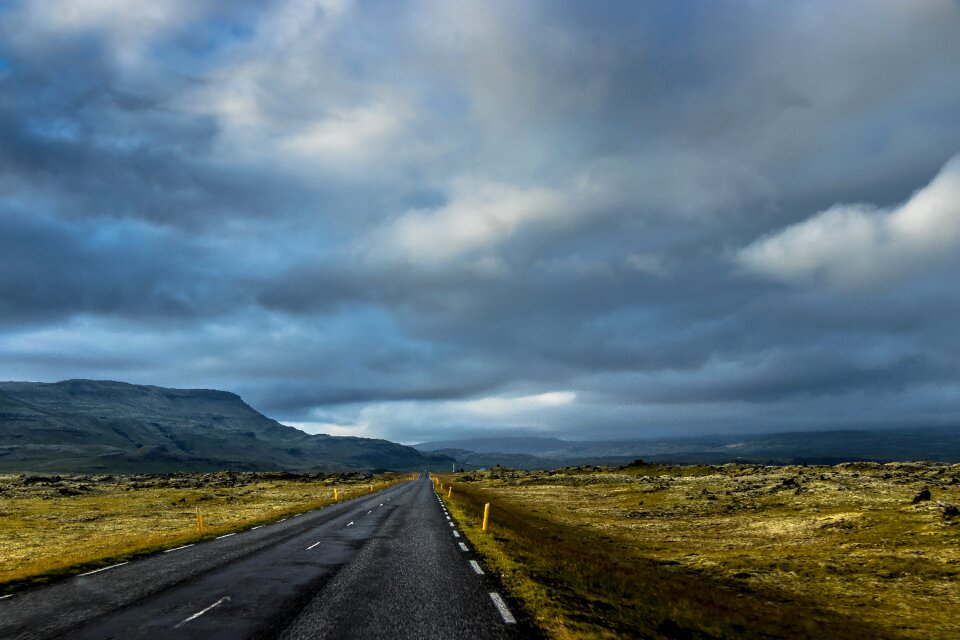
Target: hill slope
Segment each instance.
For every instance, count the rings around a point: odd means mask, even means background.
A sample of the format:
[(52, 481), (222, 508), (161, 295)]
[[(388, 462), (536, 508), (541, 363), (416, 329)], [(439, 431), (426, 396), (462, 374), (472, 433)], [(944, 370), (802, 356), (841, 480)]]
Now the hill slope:
[(0, 471), (130, 472), (207, 471), (227, 468), (241, 470), (298, 470), (423, 469), (432, 463), (447, 462), (446, 456), (424, 455), (415, 449), (383, 440), (308, 434), (281, 424), (257, 412), (233, 393), (213, 390), (184, 390), (106, 381), (72, 380), (56, 383), (0, 382)]

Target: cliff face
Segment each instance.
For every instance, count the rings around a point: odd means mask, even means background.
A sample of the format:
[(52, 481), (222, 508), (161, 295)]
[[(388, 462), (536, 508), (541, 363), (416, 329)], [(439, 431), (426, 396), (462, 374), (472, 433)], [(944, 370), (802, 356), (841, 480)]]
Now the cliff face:
[(106, 381), (70, 380), (56, 383), (0, 382), (0, 472), (25, 471), (99, 472), (146, 472), (202, 471), (222, 469), (253, 470), (316, 470), (423, 469), (448, 459), (423, 454), (411, 448), (384, 440), (306, 434), (260, 414), (235, 394), (216, 390), (184, 390)]

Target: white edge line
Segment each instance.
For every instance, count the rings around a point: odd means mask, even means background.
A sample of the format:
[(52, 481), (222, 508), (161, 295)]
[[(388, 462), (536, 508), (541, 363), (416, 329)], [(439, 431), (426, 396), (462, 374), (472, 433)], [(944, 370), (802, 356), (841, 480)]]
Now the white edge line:
[(117, 564), (80, 574), (79, 573), (79, 577), (90, 575), (104, 571), (124, 565), (129, 563), (127, 562), (123, 562)]
[(7, 594), (9, 595), (0, 596), (0, 600), (13, 597), (14, 594)]
[(278, 523), (287, 520), (287, 518), (283, 518), (277, 521)]
[(489, 594), (505, 623), (510, 624), (515, 624), (516, 620), (501, 597), (497, 592), (490, 592)]
[(469, 563), (475, 572), (479, 575), (484, 575), (484, 572), (476, 560), (470, 560)]
[(183, 549), (194, 546), (192, 542), (191, 544), (189, 544), (170, 549), (164, 551), (164, 553), (168, 553)]
[(459, 538), (460, 536), (459, 532), (457, 530), (453, 530), (453, 536)]
[(249, 530), (255, 530), (260, 528), (264, 525), (259, 525), (257, 526), (253, 527)]
[(199, 612), (189, 617), (182, 621), (174, 627), (175, 629), (201, 616), (210, 610), (219, 605), (226, 600), (230, 600), (230, 597), (223, 597), (211, 605)]
[(312, 549), (320, 544), (320, 541), (317, 542), (307, 548), (307, 550), (311, 550)]
[(235, 535), (237, 534), (235, 533), (228, 533), (230, 534), (225, 534), (217, 537), (214, 539), (221, 539)]
[(448, 522), (448, 524), (452, 527), (453, 527), (456, 525), (452, 522)]
[(462, 551), (467, 552), (468, 550), (466, 543), (460, 542), (459, 545)]

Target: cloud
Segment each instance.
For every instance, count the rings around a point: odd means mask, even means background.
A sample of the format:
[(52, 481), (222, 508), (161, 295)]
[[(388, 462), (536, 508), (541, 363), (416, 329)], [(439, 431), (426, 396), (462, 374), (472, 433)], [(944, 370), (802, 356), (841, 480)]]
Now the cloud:
[(888, 209), (867, 205), (836, 205), (806, 220), (754, 242), (738, 252), (737, 260), (745, 270), (758, 275), (793, 284), (823, 284), (843, 288), (880, 285), (925, 266), (931, 265), (952, 254), (960, 243), (960, 156), (954, 156), (928, 185), (917, 191), (903, 204)]
[(204, 13), (207, 3), (182, 0), (157, 0), (141, 7), (122, 0), (51, 0), (43, 3), (27, 2), (20, 9), (23, 26), (27, 31), (13, 35), (19, 40), (24, 33), (31, 33), (35, 42), (42, 42), (47, 38), (55, 39), (94, 35), (106, 43), (115, 62), (125, 68), (143, 65), (150, 49), (158, 41), (171, 35)]
[(376, 233), (368, 255), (374, 259), (399, 260), (415, 264), (432, 265), (441, 264), (469, 254), (491, 249), (530, 226), (546, 223), (558, 224), (572, 215), (572, 206), (568, 198), (553, 190), (538, 187), (522, 188), (496, 183), (469, 181), (457, 181), (453, 187), (449, 202), (438, 208), (410, 210)]
[(577, 394), (571, 391), (554, 391), (537, 394), (512, 397), (494, 396), (464, 401), (456, 403), (455, 407), (471, 413), (487, 416), (512, 416), (542, 409), (569, 405), (576, 400)]
[(633, 253), (625, 258), (624, 263), (627, 268), (650, 275), (660, 276), (665, 274), (665, 269), (662, 257), (658, 255), (650, 253)]
[(234, 390), (267, 415), (314, 429), (373, 434), (412, 442), (470, 433), (549, 432), (579, 437), (840, 424), (956, 418), (960, 347), (954, 337), (960, 298), (951, 278), (957, 243), (953, 154), (960, 148), (959, 5), (855, 0), (838, 10), (828, 3), (584, 3), (571, 0), (362, 2), (299, 0), (159, 1), (144, 7), (108, 0), (10, 3), (0, 14), (0, 355), (6, 376), (42, 380), (87, 377)]
[(380, 436), (371, 432), (369, 424), (363, 423), (351, 423), (343, 424), (334, 422), (302, 421), (287, 421), (285, 424), (296, 428), (311, 434), (323, 434), (335, 436), (346, 436), (372, 438)]
[(374, 155), (383, 151), (391, 138), (401, 127), (397, 113), (380, 103), (344, 111), (336, 111), (323, 120), (309, 125), (302, 131), (288, 137), (281, 145), (281, 149), (305, 159), (316, 159), (323, 162), (342, 162), (357, 163), (370, 160)]

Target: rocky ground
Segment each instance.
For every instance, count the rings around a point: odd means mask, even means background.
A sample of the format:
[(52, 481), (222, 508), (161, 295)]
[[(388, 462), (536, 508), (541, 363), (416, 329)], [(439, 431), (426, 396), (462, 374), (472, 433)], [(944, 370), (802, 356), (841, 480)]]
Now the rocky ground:
[(640, 461), (620, 468), (582, 467), (532, 472), (498, 469), (458, 474), (456, 480), (494, 491), (500, 498), (542, 517), (600, 533), (628, 553), (713, 579), (750, 593), (771, 593), (771, 599), (791, 598), (889, 630), (891, 637), (960, 637), (960, 623), (954, 614), (960, 607), (960, 465), (933, 463), (849, 463), (832, 466), (758, 466), (754, 465), (690, 466), (649, 465)]
[(373, 474), (361, 472), (343, 473), (238, 472), (225, 471), (212, 473), (155, 474), (125, 475), (52, 475), (14, 474), (0, 475), (0, 498), (50, 498), (102, 493), (118, 490), (126, 491), (144, 489), (187, 489), (237, 487), (264, 481), (287, 481), (330, 484), (367, 482), (374, 478)]

